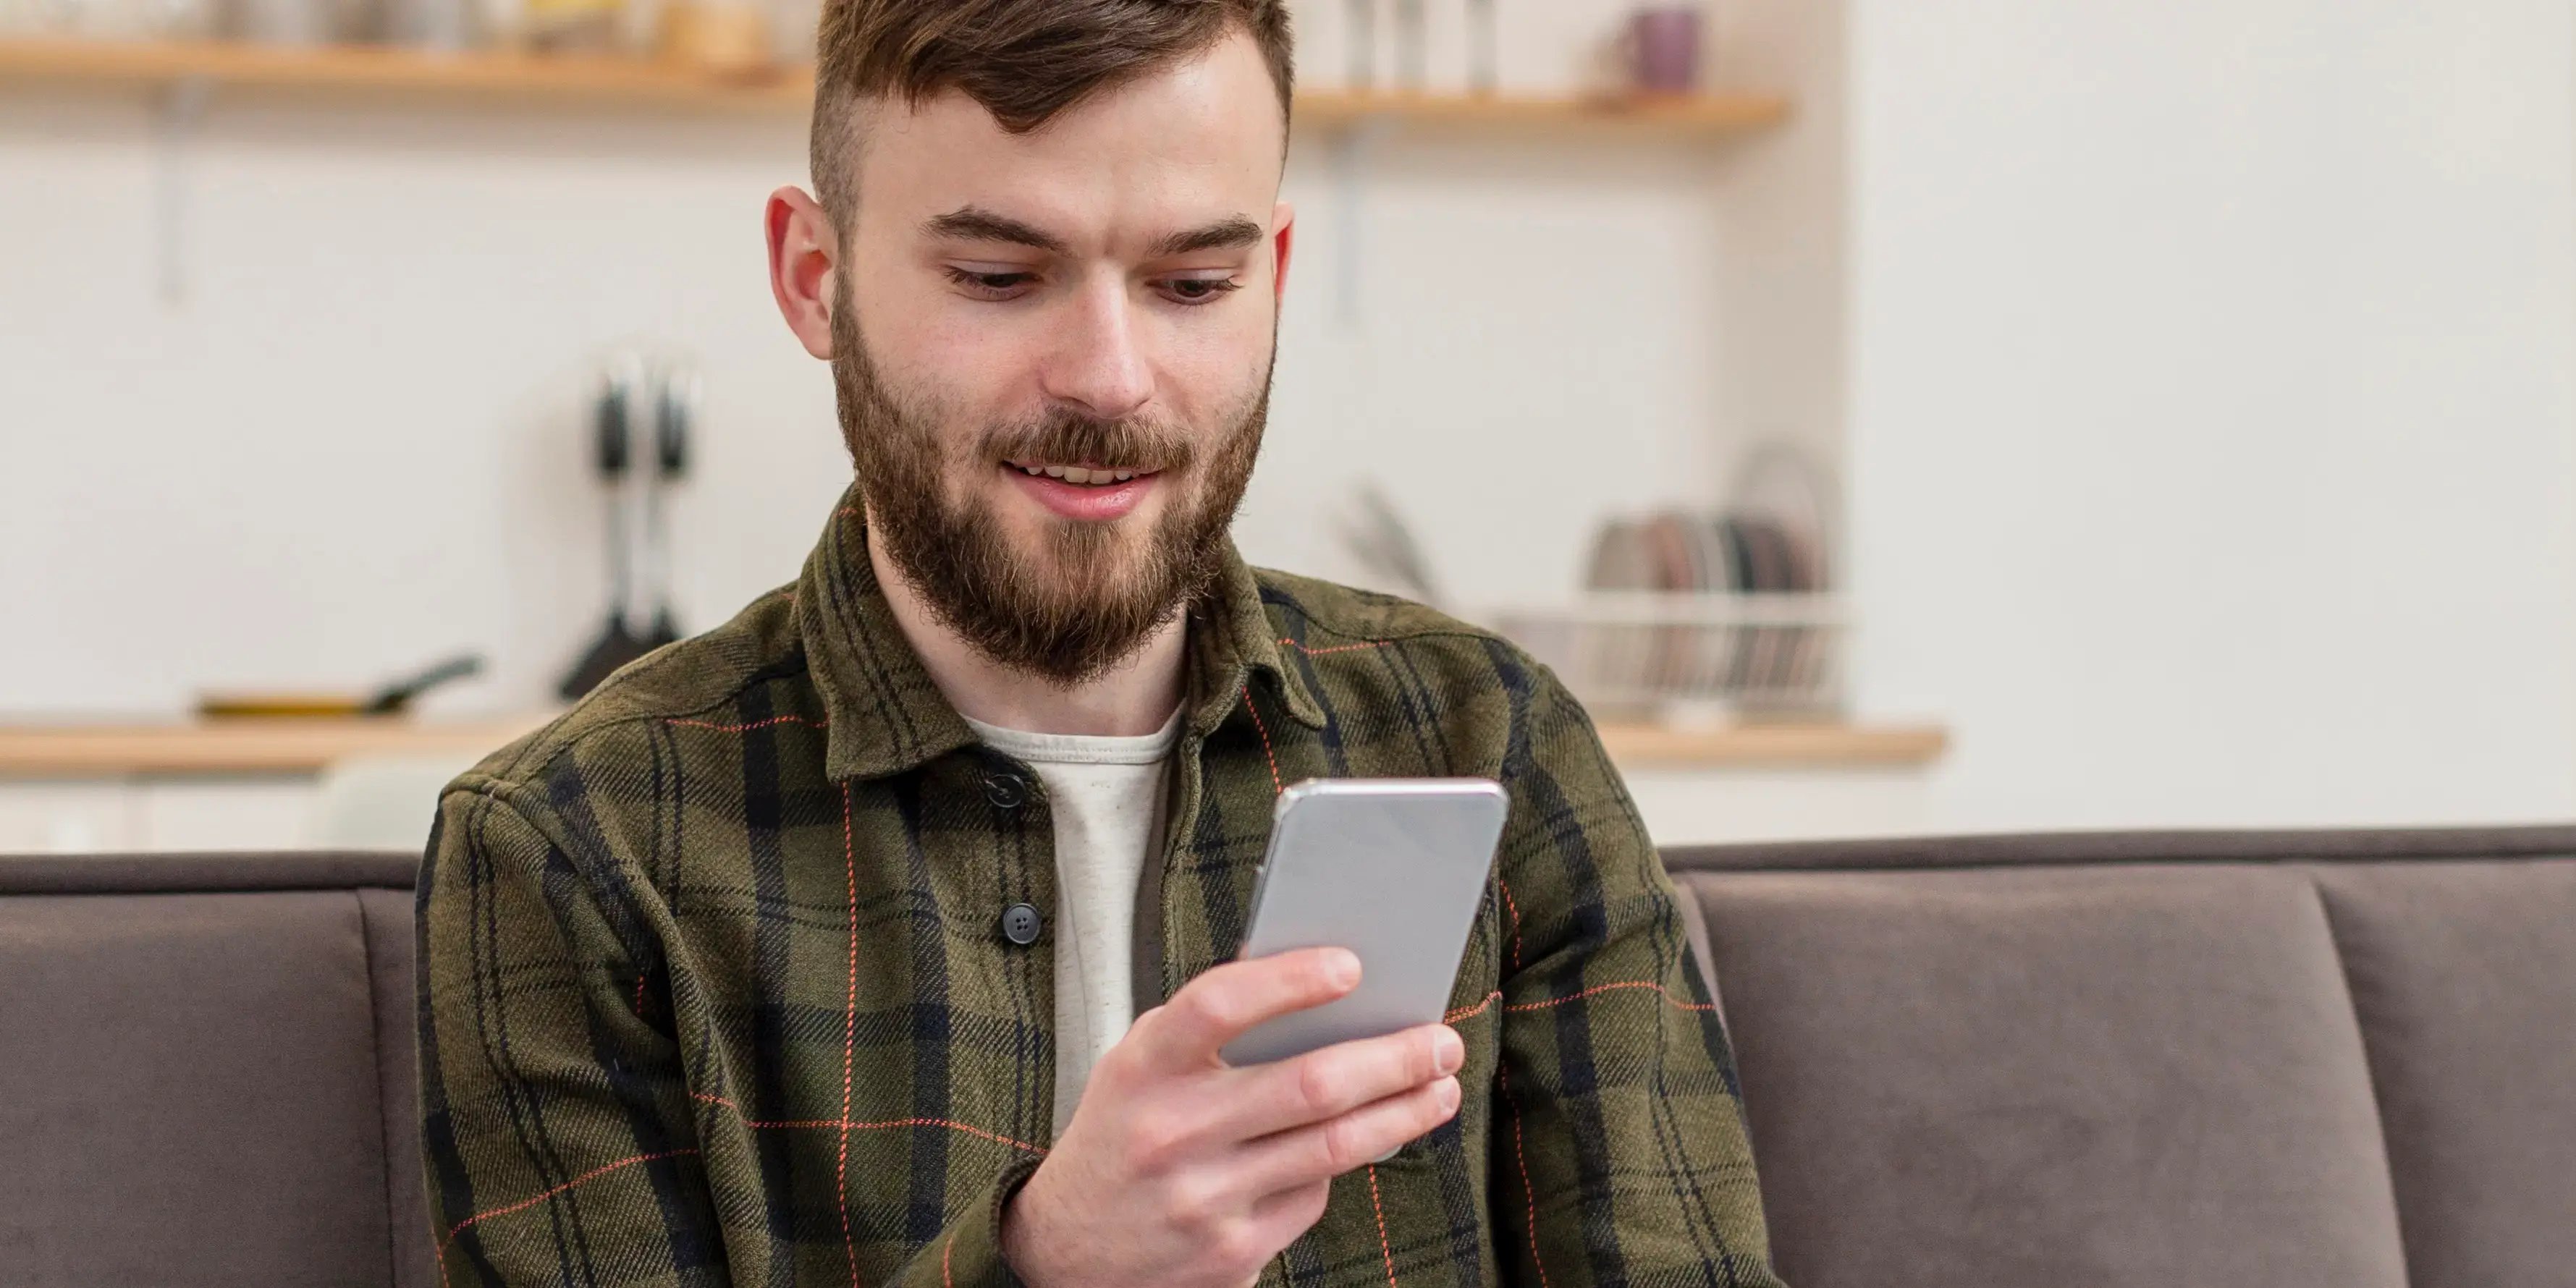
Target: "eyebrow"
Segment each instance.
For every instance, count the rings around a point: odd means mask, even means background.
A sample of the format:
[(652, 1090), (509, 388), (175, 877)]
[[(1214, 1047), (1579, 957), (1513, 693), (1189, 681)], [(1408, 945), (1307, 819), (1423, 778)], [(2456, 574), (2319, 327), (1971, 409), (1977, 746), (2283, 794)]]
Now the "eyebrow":
[(1154, 248), (1155, 257), (1160, 258), (1184, 255), (1209, 250), (1237, 248), (1257, 244), (1267, 236), (1264, 227), (1247, 217), (1236, 215), (1196, 229), (1175, 233), (1161, 240)]
[(1027, 223), (974, 206), (969, 206), (925, 220), (922, 231), (933, 237), (1020, 245), (1059, 255), (1069, 254), (1069, 247), (1060, 239)]
[[(1023, 221), (972, 205), (925, 220), (921, 230), (930, 237), (1019, 245), (1058, 255), (1071, 253), (1063, 239)], [(1267, 230), (1247, 216), (1237, 215), (1163, 237), (1152, 249), (1156, 259), (1207, 251), (1255, 245), (1265, 238)]]

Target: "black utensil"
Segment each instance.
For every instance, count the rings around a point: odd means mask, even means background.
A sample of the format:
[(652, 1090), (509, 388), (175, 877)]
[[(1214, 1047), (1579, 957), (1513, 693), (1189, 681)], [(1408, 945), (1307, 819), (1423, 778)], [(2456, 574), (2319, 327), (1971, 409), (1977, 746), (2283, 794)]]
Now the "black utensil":
[(558, 694), (568, 700), (579, 699), (620, 668), (650, 652), (653, 646), (630, 630), (628, 614), (634, 586), (633, 554), (628, 519), (625, 481), (632, 464), (632, 426), (642, 395), (641, 363), (631, 359), (618, 363), (604, 380), (595, 408), (595, 467), (607, 491), (607, 528), (611, 589), (607, 621), (601, 633), (558, 687)]
[(655, 472), (648, 482), (646, 496), (646, 546), (649, 571), (645, 580), (652, 610), (651, 625), (642, 638), (648, 649), (677, 641), (680, 635), (670, 594), (671, 545), (667, 508), (667, 491), (685, 477), (689, 462), (691, 434), (698, 406), (698, 377), (693, 370), (672, 365), (662, 372), (655, 425)]
[(392, 683), (377, 691), (361, 708), (361, 714), (379, 716), (399, 714), (413, 701), (430, 690), (480, 673), (486, 663), (482, 656), (468, 653), (448, 659), (414, 676)]

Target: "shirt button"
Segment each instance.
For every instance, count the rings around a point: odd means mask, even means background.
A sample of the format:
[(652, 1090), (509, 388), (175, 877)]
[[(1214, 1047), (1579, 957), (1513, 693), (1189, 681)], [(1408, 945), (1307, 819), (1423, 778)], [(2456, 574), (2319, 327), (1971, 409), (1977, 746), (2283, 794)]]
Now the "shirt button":
[(1001, 926), (1004, 936), (1015, 945), (1026, 946), (1036, 941), (1041, 933), (1042, 918), (1038, 908), (1026, 903), (1016, 903), (1009, 906), (1002, 915)]
[(1026, 790), (1024, 782), (1014, 775), (997, 773), (986, 777), (984, 785), (988, 799), (995, 807), (1007, 810), (1016, 808), (1026, 800)]

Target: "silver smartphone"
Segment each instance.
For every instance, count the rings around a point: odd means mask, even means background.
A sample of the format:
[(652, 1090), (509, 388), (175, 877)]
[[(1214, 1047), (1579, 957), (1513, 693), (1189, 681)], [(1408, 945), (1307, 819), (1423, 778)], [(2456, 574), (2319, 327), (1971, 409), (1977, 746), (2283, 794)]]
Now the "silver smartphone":
[(1313, 779), (1290, 786), (1280, 797), (1241, 956), (1249, 959), (1307, 947), (1339, 946), (1355, 952), (1362, 962), (1362, 980), (1352, 993), (1323, 1006), (1273, 1019), (1235, 1039), (1219, 1053), (1231, 1065), (1246, 1065), (1287, 1058), (1342, 1041), (1378, 1036), (1443, 1018), (1507, 814), (1508, 798), (1500, 784), (1486, 779)]

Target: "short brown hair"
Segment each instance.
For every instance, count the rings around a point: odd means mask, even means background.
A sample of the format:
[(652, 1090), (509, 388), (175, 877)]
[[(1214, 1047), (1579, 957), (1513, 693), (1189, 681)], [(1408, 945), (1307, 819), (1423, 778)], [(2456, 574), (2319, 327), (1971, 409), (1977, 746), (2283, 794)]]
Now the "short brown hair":
[(1284, 0), (827, 0), (818, 26), (817, 85), (810, 144), (813, 179), (823, 205), (843, 227), (854, 202), (849, 172), (859, 107), (869, 99), (899, 97), (915, 105), (948, 88), (961, 90), (985, 108), (1008, 132), (1028, 133), (1087, 97), (1204, 52), (1238, 29), (1256, 39), (1287, 112), (1293, 87), (1293, 40)]

